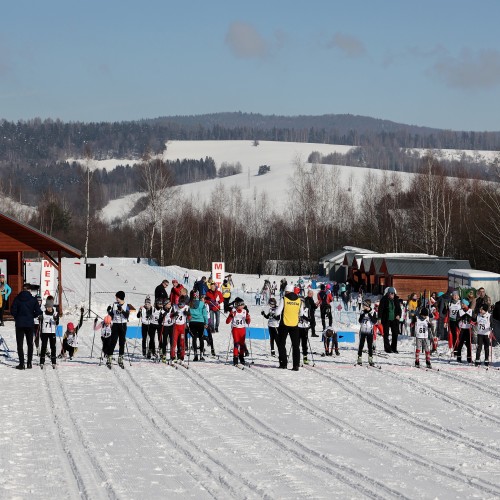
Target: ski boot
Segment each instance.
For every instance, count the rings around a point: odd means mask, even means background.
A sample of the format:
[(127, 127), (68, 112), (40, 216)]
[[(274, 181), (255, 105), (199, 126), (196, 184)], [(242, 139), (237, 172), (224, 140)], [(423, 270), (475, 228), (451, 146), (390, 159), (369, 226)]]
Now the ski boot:
[(152, 354), (151, 350), (148, 350), (147, 354), (146, 358), (147, 356), (147, 359), (151, 359), (152, 355)]
[(304, 365), (308, 365), (309, 363), (309, 361), (306, 355), (305, 357), (304, 355), (303, 362)]
[(298, 366), (294, 366), (292, 369), (292, 371), (299, 371), (299, 367)]
[(373, 357), (371, 356), (369, 356), (368, 361), (370, 366), (373, 366), (371, 367), (375, 366), (373, 361)]
[(32, 369), (32, 363), (30, 362), (28, 362), (26, 366), (27, 369)]
[(363, 366), (362, 365), (362, 357), (360, 356), (358, 356), (357, 361), (357, 365)]
[(271, 356), (275, 357), (276, 355), (275, 350), (271, 350)]
[(488, 367), (489, 365), (489, 361), (485, 361), (484, 364), (485, 367)]
[(44, 369), (44, 364), (42, 363), (40, 363), (40, 369), (44, 370), (42, 369)]
[(426, 366), (429, 370), (430, 369), (432, 368), (430, 360), (427, 360), (426, 362)]
[(193, 359), (193, 362), (197, 362), (199, 360), (198, 355), (196, 352)]
[(245, 358), (243, 354), (240, 354), (239, 359), (240, 363), (243, 365), (245, 365)]
[(56, 363), (53, 363), (52, 366), (53, 369), (56, 369)]
[(340, 354), (338, 347), (336, 350), (335, 348), (335, 352), (336, 356), (339, 356)]
[(123, 369), (124, 367), (123, 358), (124, 357), (120, 355), (119, 357), (118, 355), (118, 363), (119, 367)]
[(110, 356), (108, 356), (106, 362), (106, 364), (107, 368), (111, 369), (112, 367), (112, 357)]
[(238, 358), (237, 356), (233, 356), (233, 365), (236, 366), (238, 365)]
[(216, 357), (216, 353), (213, 347), (211, 349), (211, 355), (215, 357)]
[(166, 363), (167, 362), (166, 355), (162, 355), (161, 359), (162, 363)]
[(415, 363), (415, 367), (420, 368), (420, 364), (419, 360), (416, 360)]
[(480, 361), (475, 361), (474, 365), (476, 366), (474, 367), (479, 367), (480, 365)]
[(23, 370), (25, 369), (25, 365), (24, 364), (20, 364), (15, 367), (18, 370)]
[(199, 360), (201, 361), (205, 361), (205, 359), (203, 355), (204, 354), (200, 354)]
[(146, 357), (147, 356), (147, 352), (146, 349), (143, 349), (142, 352), (143, 357)]

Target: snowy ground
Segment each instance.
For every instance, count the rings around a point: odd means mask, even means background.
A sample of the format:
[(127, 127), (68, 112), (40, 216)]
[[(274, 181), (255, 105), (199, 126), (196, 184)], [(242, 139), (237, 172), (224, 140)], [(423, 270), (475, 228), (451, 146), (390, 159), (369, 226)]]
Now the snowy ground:
[[(416, 370), (413, 365), (413, 340), (402, 337), (399, 354), (377, 359), (382, 370), (355, 366), (355, 344), (341, 344), (341, 356), (322, 359), (320, 341), (311, 339), (316, 365), (297, 372), (278, 370), (265, 341), (252, 341), (253, 367), (242, 371), (224, 363), (230, 332), (224, 323), (214, 340), (220, 360), (212, 358), (178, 369), (141, 359), (133, 341), (128, 342), (132, 360), (124, 369), (100, 367), (98, 357), (89, 358), (93, 339), (90, 320), (81, 329), (80, 348), (75, 360), (58, 362), (57, 370), (40, 370), (36, 360), (33, 370), (14, 371), (18, 356), (0, 357), (1, 402), (0, 407), (0, 498), (431, 498), (500, 498), (500, 371), (448, 364), (446, 356), (433, 359), (434, 371)], [(124, 289), (128, 301), (137, 307), (163, 276), (181, 278), (184, 268), (155, 268), (133, 263), (131, 259), (97, 259), (97, 279), (92, 282), (92, 309), (101, 314), (117, 290)], [(74, 312), (88, 297), (83, 266), (65, 258), (63, 269), (66, 315), (63, 323), (76, 319)], [(234, 276), (236, 286), (255, 287), (259, 282), (256, 276)], [(9, 322), (0, 329), (11, 349), (15, 350), (13, 323)], [(262, 326), (261, 307), (249, 306), (255, 325)]]

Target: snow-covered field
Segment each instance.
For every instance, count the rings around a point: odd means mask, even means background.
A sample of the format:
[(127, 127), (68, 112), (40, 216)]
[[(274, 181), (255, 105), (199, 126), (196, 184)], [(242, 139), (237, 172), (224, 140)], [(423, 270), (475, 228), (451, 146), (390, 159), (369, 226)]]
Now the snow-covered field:
[[(1, 402), (0, 407), (0, 498), (404, 498), (500, 498), (500, 371), (447, 363), (447, 355), (433, 358), (434, 371), (413, 369), (413, 340), (403, 336), (400, 342), (400, 354), (377, 359), (382, 370), (355, 366), (355, 344), (341, 344), (341, 356), (322, 358), (320, 340), (311, 338), (315, 366), (294, 371), (277, 370), (277, 360), (270, 355), (267, 341), (252, 341), (253, 366), (241, 371), (225, 363), (230, 330), (224, 323), (214, 338), (220, 359), (211, 358), (176, 369), (142, 359), (133, 339), (127, 344), (132, 360), (124, 369), (99, 367), (98, 347), (90, 359), (93, 336), (91, 320), (85, 322), (80, 335), (80, 348), (74, 361), (58, 361), (58, 369), (40, 371), (36, 356), (34, 369), (20, 372), (12, 368), (17, 364), (16, 352), (0, 357)], [(164, 276), (181, 278), (184, 268), (155, 268), (126, 259), (97, 259), (97, 279), (92, 282), (92, 309), (101, 315), (117, 290), (125, 290), (127, 302), (138, 307)], [(84, 266), (65, 258), (63, 266), (65, 323), (76, 319), (75, 310), (88, 300)], [(265, 277), (233, 275), (236, 287), (256, 288)], [(15, 347), (13, 324), (9, 321), (0, 331), (13, 351)], [(261, 307), (249, 305), (254, 325), (262, 326)], [(191, 283), (202, 272), (190, 271)], [(131, 324), (138, 324), (133, 313)]]

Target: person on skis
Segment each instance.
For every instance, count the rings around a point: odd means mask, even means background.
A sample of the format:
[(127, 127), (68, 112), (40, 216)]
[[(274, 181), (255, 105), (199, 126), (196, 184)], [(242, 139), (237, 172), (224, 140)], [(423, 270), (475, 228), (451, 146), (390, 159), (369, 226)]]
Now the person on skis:
[(301, 298), (301, 306), (298, 326), (299, 336), (301, 344), (303, 359), (303, 364), (306, 365), (309, 363), (308, 356), (308, 331), (310, 327), (309, 310), (305, 306), (305, 302), (303, 298)]
[(431, 325), (429, 319), (429, 310), (424, 306), (417, 315), (414, 321), (415, 338), (415, 343), (416, 347), (415, 352), (415, 367), (420, 367), (420, 361), (419, 357), (422, 350), (425, 352), (426, 364), (427, 368), (432, 368), (430, 357), (430, 342), (429, 337), (431, 334)]
[(124, 368), (123, 359), (125, 347), (127, 327), (127, 323), (129, 318), (130, 312), (129, 306), (125, 302), (125, 293), (122, 291), (118, 291), (115, 296), (115, 302), (109, 306), (108, 305), (107, 311), (112, 320), (111, 335), (105, 342), (103, 350), (105, 356), (107, 356), (106, 366), (111, 369), (112, 363), (112, 357), (117, 341), (119, 344), (119, 348), (118, 365), (122, 368)]
[(163, 308), (158, 319), (159, 329), (159, 345), (158, 349), (161, 353), (161, 360), (164, 364), (167, 361), (166, 356), (166, 351), (168, 342), (172, 343), (172, 339), (174, 324), (174, 320), (172, 316), (172, 306), (171, 301), (167, 299), (163, 304)]
[(288, 359), (286, 348), (286, 344), (287, 336), (290, 335), (292, 346), (292, 371), (298, 371), (300, 364), (300, 340), (298, 326), (301, 308), (301, 300), (295, 292), (293, 285), (286, 285), (284, 292), (283, 298), (278, 307), (277, 314), (281, 316), (278, 334), (279, 369), (287, 369)]
[(460, 296), (458, 291), (453, 291), (451, 300), (448, 309), (449, 313), (448, 326), (448, 343), (450, 350), (452, 350), (455, 357), (457, 356), (457, 351), (459, 339), (459, 333), (458, 320), (459, 312), (461, 309), (461, 305)]
[(151, 359), (151, 357), (156, 355), (155, 337), (156, 338), (157, 334), (159, 338), (159, 332), (160, 328), (159, 319), (161, 313), (163, 309), (164, 301), (171, 302), (167, 296), (166, 298), (159, 298), (155, 300), (155, 304), (151, 311), (150, 323), (149, 328), (149, 343), (148, 350), (146, 355), (147, 359)]
[(471, 350), (472, 338), (473, 311), (470, 307), (470, 302), (466, 299), (462, 299), (461, 304), (461, 309), (458, 313), (459, 341), (457, 349), (457, 362), (462, 363), (462, 350), (465, 343), (467, 352), (467, 362), (472, 364), (472, 355)]
[(368, 361), (370, 366), (374, 366), (373, 359), (373, 349), (374, 327), (377, 323), (377, 316), (375, 312), (372, 312), (371, 303), (371, 299), (367, 299), (362, 302), (363, 309), (359, 317), (360, 328), (359, 333), (359, 340), (357, 364), (362, 366), (362, 354), (365, 342), (367, 343), (368, 353)]
[(491, 316), (489, 312), (489, 304), (483, 303), (480, 307), (478, 316), (476, 320), (477, 324), (477, 346), (476, 351), (475, 366), (480, 366), (480, 358), (482, 349), (484, 346), (484, 366), (489, 366), (490, 337), (492, 335)]
[[(204, 361), (204, 332), (208, 325), (208, 317), (206, 305), (199, 297), (199, 293), (196, 289), (192, 294), (191, 300), (189, 304), (191, 318), (189, 322), (189, 327), (192, 338), (192, 342), (194, 355), (193, 361)], [(198, 341), (200, 348), (200, 355), (198, 358)]]
[(172, 339), (170, 353), (171, 362), (176, 362), (177, 345), (179, 344), (180, 348), (179, 360), (182, 362), (185, 356), (185, 336), (186, 324), (191, 318), (189, 306), (185, 303), (185, 299), (183, 295), (180, 295), (178, 304), (172, 306), (171, 316), (174, 321)]
[(153, 311), (150, 297), (148, 295), (145, 300), (144, 306), (140, 307), (137, 313), (137, 317), (141, 322), (142, 346), (142, 353), (145, 357), (147, 353), (147, 338), (151, 335), (150, 328), (152, 331), (151, 325), (152, 313)]
[[(333, 356), (333, 352), (335, 349), (335, 353), (338, 357), (340, 354), (338, 343), (338, 335), (332, 326), (328, 326), (324, 331), (322, 335), (322, 338), (324, 346), (325, 352), (322, 356)], [(331, 347), (330, 345), (331, 342)]]
[(101, 355), (102, 357), (102, 351), (104, 347), (106, 339), (108, 339), (111, 335), (111, 327), (112, 321), (110, 316), (107, 315), (99, 322), (97, 315), (94, 321), (94, 331), (100, 331), (100, 333), (102, 344)]
[(245, 363), (245, 347), (246, 327), (251, 323), (250, 315), (243, 300), (239, 297), (234, 300), (234, 307), (229, 314), (226, 320), (226, 324), (231, 324), (231, 331), (233, 338), (233, 363), (236, 367), (239, 361), (243, 366)]
[(62, 344), (62, 349), (59, 358), (65, 358), (67, 352), (70, 360), (71, 360), (77, 352), (78, 348), (78, 333), (83, 323), (84, 308), (81, 306), (80, 313), (80, 318), (77, 326), (75, 327), (73, 322), (69, 322), (63, 335)]
[(277, 303), (275, 298), (271, 297), (268, 302), (269, 309), (267, 313), (262, 309), (261, 313), (263, 317), (268, 320), (268, 327), (270, 339), (271, 356), (276, 356), (275, 347), (275, 343), (277, 346), (278, 338), (278, 329), (279, 325), (280, 317), (277, 313)]
[(53, 369), (56, 367), (56, 359), (57, 355), (56, 348), (56, 329), (59, 322), (59, 315), (57, 311), (54, 307), (54, 297), (50, 295), (46, 299), (45, 305), (42, 310), (42, 314), (39, 319), (41, 333), (40, 334), (41, 340), (40, 363), (40, 368), (44, 369), (45, 358), (48, 342), (50, 347), (50, 356)]

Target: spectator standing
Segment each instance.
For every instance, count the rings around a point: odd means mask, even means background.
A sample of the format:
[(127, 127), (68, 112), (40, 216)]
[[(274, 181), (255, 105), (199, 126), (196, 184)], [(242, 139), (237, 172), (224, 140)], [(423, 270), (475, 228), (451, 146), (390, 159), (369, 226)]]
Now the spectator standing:
[(15, 368), (21, 370), (25, 369), (24, 354), (23, 346), (25, 337), (27, 344), (27, 361), (26, 368), (32, 369), (33, 345), (34, 318), (37, 318), (43, 314), (39, 304), (35, 297), (30, 293), (30, 283), (25, 283), (22, 290), (15, 298), (11, 308), (11, 312), (15, 320), (16, 340), (19, 359), (19, 363)]

